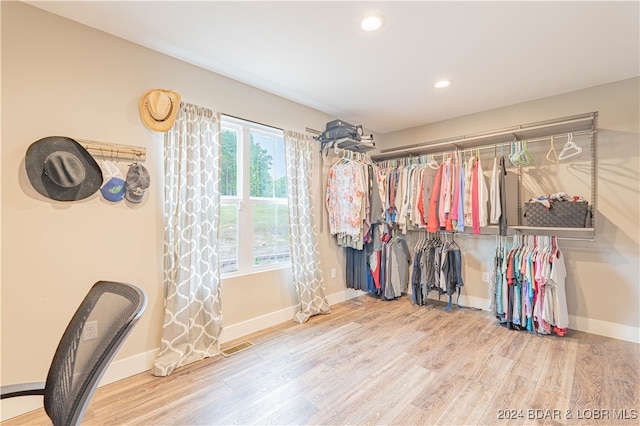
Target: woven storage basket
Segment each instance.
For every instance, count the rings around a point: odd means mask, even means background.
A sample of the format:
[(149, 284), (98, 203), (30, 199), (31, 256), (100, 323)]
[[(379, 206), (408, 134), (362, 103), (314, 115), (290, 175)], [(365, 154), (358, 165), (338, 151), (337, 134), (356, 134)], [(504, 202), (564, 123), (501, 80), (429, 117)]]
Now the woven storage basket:
[(525, 203), (525, 217), (527, 226), (540, 227), (555, 227), (578, 228), (585, 228), (587, 221), (588, 209), (588, 202), (584, 201), (575, 202), (571, 201), (557, 201), (551, 203), (551, 206), (548, 210), (543, 204), (537, 202)]

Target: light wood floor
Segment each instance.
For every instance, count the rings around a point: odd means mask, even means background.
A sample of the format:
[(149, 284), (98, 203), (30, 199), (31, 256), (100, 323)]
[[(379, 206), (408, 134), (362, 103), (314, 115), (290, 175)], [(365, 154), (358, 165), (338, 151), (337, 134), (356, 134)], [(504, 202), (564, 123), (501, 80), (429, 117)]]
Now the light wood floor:
[[(640, 345), (570, 330), (566, 337), (539, 337), (526, 332), (509, 330), (498, 325), (489, 313), (467, 309), (442, 310), (442, 305), (434, 303), (426, 307), (414, 307), (406, 297), (387, 303), (365, 295), (333, 306), (331, 314), (313, 317), (304, 325), (289, 322), (249, 336), (255, 346), (226, 358), (218, 356), (178, 369), (170, 377), (160, 378), (143, 373), (103, 387), (97, 391), (85, 415), (84, 424), (198, 425), (229, 424), (305, 424), (324, 425), (395, 424), (502, 425), (529, 424), (640, 424)], [(3, 425), (48, 424), (44, 411), (40, 410), (6, 421)]]

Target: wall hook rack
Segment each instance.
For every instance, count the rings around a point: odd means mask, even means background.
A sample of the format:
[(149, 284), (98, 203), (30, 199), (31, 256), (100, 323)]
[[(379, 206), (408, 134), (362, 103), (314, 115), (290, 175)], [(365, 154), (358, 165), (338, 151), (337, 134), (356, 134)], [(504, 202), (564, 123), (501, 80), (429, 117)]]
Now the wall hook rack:
[(146, 148), (139, 146), (117, 144), (83, 139), (74, 139), (79, 143), (95, 158), (114, 161), (137, 161), (144, 162), (146, 159)]

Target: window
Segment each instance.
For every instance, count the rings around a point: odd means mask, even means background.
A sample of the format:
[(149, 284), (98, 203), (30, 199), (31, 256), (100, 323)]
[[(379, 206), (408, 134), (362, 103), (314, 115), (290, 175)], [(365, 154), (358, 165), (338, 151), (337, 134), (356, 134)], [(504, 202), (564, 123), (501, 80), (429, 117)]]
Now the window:
[(220, 189), (221, 193), (220, 228), (220, 265), (222, 273), (247, 273), (275, 266), (285, 266), (290, 264), (287, 194), (284, 155), (284, 145), (282, 131), (235, 118), (222, 115), (221, 152), (221, 176)]

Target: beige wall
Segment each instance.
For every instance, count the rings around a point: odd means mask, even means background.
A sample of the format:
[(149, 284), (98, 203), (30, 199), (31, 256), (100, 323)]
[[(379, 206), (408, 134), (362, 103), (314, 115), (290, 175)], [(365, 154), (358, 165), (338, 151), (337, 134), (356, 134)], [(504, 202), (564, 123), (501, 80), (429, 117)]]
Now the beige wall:
[[(597, 145), (598, 161), (596, 243), (568, 241), (560, 241), (567, 260), (568, 276), (566, 282), (568, 305), (572, 328), (587, 330), (639, 340), (640, 310), (639, 271), (640, 197), (639, 77), (583, 90), (427, 125), (385, 135), (385, 148), (396, 147), (448, 138), (595, 111), (599, 111)], [(495, 243), (492, 237), (460, 237), (465, 250), (465, 295), (482, 299), (488, 297), (488, 285), (481, 282), (481, 272), (490, 270)], [(539, 191), (540, 180), (545, 180), (550, 193), (562, 191), (588, 196), (589, 185), (587, 163), (583, 161), (580, 166), (551, 175), (551, 168), (545, 160), (549, 141), (545, 141), (545, 147), (537, 154), (538, 182), (529, 179), (530, 192)], [(487, 177), (490, 163), (485, 151), (484, 170)], [(557, 153), (561, 151), (565, 141), (554, 143)], [(588, 156), (587, 149), (582, 157)]]
[[(287, 129), (302, 131), (307, 127), (320, 129), (333, 117), (243, 84), (18, 2), (2, 2), (2, 74), (1, 217), (2, 221), (1, 286), (1, 384), (43, 380), (58, 340), (79, 302), (94, 282), (103, 279), (135, 283), (145, 290), (149, 299), (147, 311), (117, 356), (116, 361), (139, 357), (151, 353), (159, 347), (163, 308), (162, 259), (163, 224), (162, 215), (162, 135), (149, 131), (140, 122), (137, 103), (141, 93), (150, 88), (168, 88), (180, 92), (183, 100), (229, 114)], [(105, 201), (97, 194), (81, 202), (61, 203), (45, 199), (30, 186), (24, 170), (24, 154), (29, 144), (51, 134), (145, 147), (152, 185), (141, 205), (113, 204)], [(279, 311), (282, 318), (291, 318), (291, 310), (297, 303), (289, 269), (222, 280), (224, 322), (227, 329), (257, 319), (259, 325), (274, 322), (268, 315)], [(339, 256), (325, 232), (319, 241), (328, 294), (341, 300), (345, 287), (340, 273), (336, 279), (328, 279), (330, 268), (340, 268)], [(319, 184), (314, 186), (316, 213), (320, 207)], [(3, 401), (3, 418), (12, 412), (11, 402)], [(315, 181), (319, 179), (319, 153), (313, 169)], [(144, 371), (146, 360), (137, 370)]]

